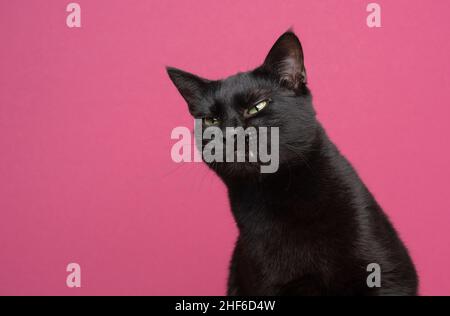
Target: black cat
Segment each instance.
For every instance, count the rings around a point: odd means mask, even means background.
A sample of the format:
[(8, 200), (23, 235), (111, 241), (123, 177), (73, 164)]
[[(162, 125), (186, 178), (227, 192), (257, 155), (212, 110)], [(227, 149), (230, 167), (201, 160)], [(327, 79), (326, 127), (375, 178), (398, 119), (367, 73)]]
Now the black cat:
[[(271, 49), (262, 66), (252, 71), (238, 74), (222, 80), (210, 81), (174, 68), (167, 69), (171, 79), (189, 105), (190, 113), (196, 118), (202, 119), (207, 126), (214, 125), (222, 129), (229, 127), (279, 127), (279, 170), (274, 173), (261, 173), (258, 168), (250, 167), (256, 163), (209, 163), (210, 167), (218, 174), (227, 186), (233, 214), (239, 229), (239, 235), (231, 263), (228, 287), (228, 295), (417, 295), (418, 280), (415, 269), (407, 250), (400, 240), (389, 220), (350, 164), (328, 138), (323, 128), (316, 119), (310, 92), (307, 87), (302, 47), (296, 35), (289, 31), (282, 35)], [(366, 269), (370, 263), (377, 263), (381, 269), (381, 287), (369, 287), (367, 279), (370, 274)]]

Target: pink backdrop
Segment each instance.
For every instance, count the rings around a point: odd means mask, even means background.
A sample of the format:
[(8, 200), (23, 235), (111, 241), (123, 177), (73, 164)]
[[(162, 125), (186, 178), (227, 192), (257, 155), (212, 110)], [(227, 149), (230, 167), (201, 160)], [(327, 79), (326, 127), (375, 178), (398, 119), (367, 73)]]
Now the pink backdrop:
[[(292, 26), (303, 42), (310, 83), (319, 117), (336, 143), (352, 162), (395, 224), (414, 257), (421, 279), (421, 293), (427, 295), (450, 295), (450, 211), (449, 177), (450, 89), (449, 85), (450, 27), (448, 0), (422, 1), (376, 1), (382, 7), (382, 28), (368, 28), (366, 22), (368, 1), (271, 1), (79, 0), (82, 11), (82, 29), (71, 29), (66, 26), (66, 6), (70, 1), (53, 0), (1, 1), (0, 11), (0, 294), (86, 295), (115, 294), (177, 295), (220, 295), (225, 293), (227, 267), (236, 234), (223, 184), (201, 164), (175, 164), (170, 158), (170, 131), (177, 126), (193, 126), (185, 104), (166, 75), (164, 65), (172, 65), (211, 78), (222, 77), (257, 66), (280, 34)], [(82, 269), (82, 289), (66, 288), (66, 264), (78, 262)]]

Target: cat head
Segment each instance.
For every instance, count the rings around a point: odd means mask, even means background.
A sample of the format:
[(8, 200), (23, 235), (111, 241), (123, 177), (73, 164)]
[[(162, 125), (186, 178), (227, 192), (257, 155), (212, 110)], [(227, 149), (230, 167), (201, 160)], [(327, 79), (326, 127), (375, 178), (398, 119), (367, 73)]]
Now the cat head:
[[(307, 85), (302, 46), (296, 35), (289, 30), (279, 38), (270, 50), (262, 65), (255, 69), (247, 72), (237, 74), (221, 80), (208, 80), (187, 72), (171, 67), (167, 68), (169, 76), (188, 105), (189, 111), (193, 117), (202, 123), (202, 129), (214, 127), (222, 131), (227, 136), (226, 129), (240, 127), (244, 129), (254, 128), (258, 131), (265, 127), (268, 132), (267, 145), (269, 153), (273, 147), (273, 139), (271, 135), (271, 127), (278, 128), (279, 137), (278, 141), (278, 162), (280, 168), (290, 167), (296, 164), (304, 163), (304, 155), (310, 148), (316, 134), (317, 123), (311, 101), (311, 96)], [(215, 161), (206, 163), (222, 177), (246, 177), (261, 171), (260, 167), (263, 162), (259, 159), (255, 162), (219, 162)], [(204, 139), (199, 145), (199, 149), (203, 149), (209, 141)], [(249, 146), (245, 147), (245, 157), (249, 157)], [(248, 146), (248, 133), (245, 137)]]

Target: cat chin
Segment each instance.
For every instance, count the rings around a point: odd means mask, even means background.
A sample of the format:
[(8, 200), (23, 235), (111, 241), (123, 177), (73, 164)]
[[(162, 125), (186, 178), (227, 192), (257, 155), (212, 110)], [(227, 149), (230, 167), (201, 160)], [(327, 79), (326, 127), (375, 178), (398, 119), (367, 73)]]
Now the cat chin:
[(218, 174), (221, 178), (235, 178), (255, 176), (259, 175), (261, 172), (261, 166), (259, 163), (245, 162), (235, 163), (237, 162), (219, 162), (221, 163), (207, 164), (207, 165)]

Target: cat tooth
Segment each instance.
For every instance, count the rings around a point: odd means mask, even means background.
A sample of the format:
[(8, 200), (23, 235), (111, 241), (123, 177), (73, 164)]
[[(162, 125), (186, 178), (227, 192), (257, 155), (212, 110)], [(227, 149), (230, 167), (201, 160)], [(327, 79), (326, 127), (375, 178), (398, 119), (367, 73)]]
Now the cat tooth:
[(249, 156), (252, 158), (256, 157), (255, 156), (253, 152), (253, 151), (250, 150), (249, 152)]

